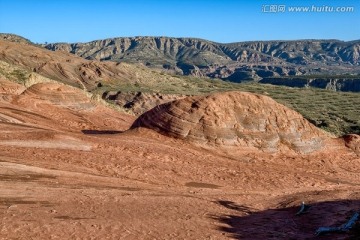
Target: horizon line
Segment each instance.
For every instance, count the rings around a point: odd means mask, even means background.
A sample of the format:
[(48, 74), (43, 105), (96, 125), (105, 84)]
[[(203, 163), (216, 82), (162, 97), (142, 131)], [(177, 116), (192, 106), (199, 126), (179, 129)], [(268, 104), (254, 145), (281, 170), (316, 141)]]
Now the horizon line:
[(42, 43), (36, 42), (34, 42), (30, 39), (18, 34), (12, 33), (6, 33), (0, 32), (0, 35), (13, 35), (27, 40), (33, 43), (41, 45), (46, 44), (44, 45), (51, 44), (68, 44), (85, 43), (89, 43), (93, 42), (113, 39), (130, 38), (161, 38), (184, 39), (195, 39), (220, 44), (232, 44), (237, 43), (260, 42), (279, 42), (284, 41), (288, 42), (307, 41), (328, 41), (349, 42), (353, 42), (360, 41), (360, 38), (356, 39), (349, 40), (345, 40), (333, 38), (312, 38), (286, 39), (282, 39), (260, 40), (242, 40), (230, 42), (219, 42), (199, 37), (180, 37), (160, 35), (142, 35), (126, 36), (122, 36), (108, 37), (91, 40), (85, 41), (68, 42), (66, 41), (52, 42), (48, 42), (46, 41)]

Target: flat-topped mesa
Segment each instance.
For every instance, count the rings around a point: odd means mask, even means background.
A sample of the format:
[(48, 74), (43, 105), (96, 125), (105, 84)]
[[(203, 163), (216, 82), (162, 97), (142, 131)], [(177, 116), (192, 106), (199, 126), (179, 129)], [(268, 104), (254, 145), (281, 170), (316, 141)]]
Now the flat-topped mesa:
[(328, 137), (326, 133), (312, 125), (298, 113), (280, 104), (268, 97), (245, 92), (237, 92), (233, 92), (217, 93), (206, 96), (189, 97), (164, 104), (158, 106), (140, 116), (133, 124), (132, 128), (142, 127), (149, 128), (166, 135), (190, 141), (199, 144), (204, 144), (212, 146), (235, 146), (253, 149), (260, 149), (266, 151), (276, 151), (282, 149), (286, 150), (290, 149), (297, 152), (306, 153), (312, 152), (320, 149), (323, 145), (323, 141)]

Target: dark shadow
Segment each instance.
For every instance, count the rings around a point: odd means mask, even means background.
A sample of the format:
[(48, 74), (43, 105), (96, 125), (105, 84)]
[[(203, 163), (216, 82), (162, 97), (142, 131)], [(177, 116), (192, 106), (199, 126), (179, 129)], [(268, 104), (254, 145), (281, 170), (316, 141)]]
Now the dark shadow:
[(229, 209), (234, 210), (241, 212), (243, 212), (249, 214), (253, 212), (254, 210), (255, 212), (255, 210), (243, 205), (239, 205), (233, 202), (229, 201), (217, 201), (217, 203)]
[(350, 236), (349, 240), (360, 240), (360, 221), (358, 221), (353, 228), (350, 234)]
[(83, 133), (87, 135), (100, 135), (113, 134), (117, 134), (122, 133), (125, 131), (109, 130), (81, 130), (82, 132)]
[(3, 207), (9, 208), (10, 206), (15, 205), (36, 205), (38, 206), (51, 207), (55, 205), (47, 201), (40, 201), (28, 200), (22, 197), (14, 198), (8, 197), (10, 198), (4, 197), (0, 197), (0, 208)]
[(342, 233), (329, 233), (318, 236), (314, 234), (319, 227), (335, 227), (340, 226), (348, 221), (355, 213), (360, 211), (360, 200), (348, 200), (330, 201), (314, 203), (308, 203), (312, 206), (306, 213), (297, 216), (296, 214), (299, 210), (300, 206), (287, 207), (283, 208), (270, 209), (263, 211), (257, 211), (254, 209), (228, 201), (217, 201), (218, 204), (228, 209), (234, 210), (234, 214), (221, 216), (212, 216), (222, 225), (219, 230), (229, 234), (234, 239), (293, 239), (319, 239), (323, 240), (338, 239), (356, 239), (360, 240), (359, 219), (356, 224), (350, 232)]
[(94, 218), (89, 218), (73, 217), (65, 215), (61, 215), (63, 216), (55, 216), (54, 218), (62, 220), (81, 220), (96, 219)]

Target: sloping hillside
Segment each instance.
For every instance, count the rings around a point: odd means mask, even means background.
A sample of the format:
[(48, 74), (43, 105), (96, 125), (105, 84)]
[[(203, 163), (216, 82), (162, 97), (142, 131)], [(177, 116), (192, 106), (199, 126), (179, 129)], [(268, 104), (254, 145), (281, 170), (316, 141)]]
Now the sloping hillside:
[(360, 41), (345, 42), (337, 40), (310, 40), (288, 41), (260, 41), (223, 44), (200, 39), (186, 38), (151, 37), (125, 37), (93, 41), (86, 43), (56, 43), (44, 45), (47, 49), (63, 51), (73, 53), (86, 59), (109, 60), (117, 62), (131, 62), (142, 63), (148, 66), (164, 69), (173, 72), (186, 75), (205, 76), (226, 79), (236, 82), (247, 80), (257, 80), (269, 77), (305, 75), (327, 75), (360, 74)]

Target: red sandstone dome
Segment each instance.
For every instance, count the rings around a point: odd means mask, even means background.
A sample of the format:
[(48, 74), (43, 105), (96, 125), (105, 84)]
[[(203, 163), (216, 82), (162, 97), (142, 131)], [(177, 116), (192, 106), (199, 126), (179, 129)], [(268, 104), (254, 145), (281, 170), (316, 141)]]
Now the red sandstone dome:
[(280, 104), (268, 97), (251, 93), (234, 91), (234, 92), (217, 93), (206, 96), (189, 97), (164, 104), (158, 106), (140, 116), (134, 123), (132, 128), (141, 127), (149, 128), (166, 135), (186, 140), (197, 143), (218, 146), (235, 146), (262, 149), (268, 151), (275, 151), (281, 148), (291, 149), (298, 152), (307, 153), (320, 149), (324, 139), (328, 137), (324, 132), (311, 124), (298, 113)]

